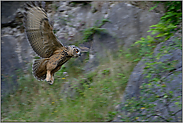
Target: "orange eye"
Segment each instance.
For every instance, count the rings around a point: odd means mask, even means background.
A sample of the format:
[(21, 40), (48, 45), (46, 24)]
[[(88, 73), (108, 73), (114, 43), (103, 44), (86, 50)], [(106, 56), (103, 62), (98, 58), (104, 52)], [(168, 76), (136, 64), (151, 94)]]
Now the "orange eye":
[(78, 51), (80, 50), (76, 49), (76, 53), (80, 52)]

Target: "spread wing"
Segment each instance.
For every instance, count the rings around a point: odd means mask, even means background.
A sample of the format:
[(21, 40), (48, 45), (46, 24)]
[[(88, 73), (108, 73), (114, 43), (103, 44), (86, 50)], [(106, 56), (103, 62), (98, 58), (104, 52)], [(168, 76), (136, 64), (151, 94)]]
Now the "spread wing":
[(44, 3), (34, 2), (30, 2), (29, 4), (28, 2), (25, 8), (24, 19), (24, 25), (26, 34), (29, 42), (33, 49), (40, 57), (45, 58), (49, 58), (53, 53), (55, 51), (64, 46), (60, 43), (54, 34), (51, 26), (49, 23), (48, 18), (46, 12), (43, 8), (44, 7)]

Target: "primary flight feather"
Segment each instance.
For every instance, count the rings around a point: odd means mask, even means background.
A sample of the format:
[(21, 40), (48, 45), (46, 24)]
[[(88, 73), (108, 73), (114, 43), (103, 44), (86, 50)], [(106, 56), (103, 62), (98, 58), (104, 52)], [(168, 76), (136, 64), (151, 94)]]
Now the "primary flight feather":
[(54, 73), (58, 71), (64, 63), (68, 61), (72, 56), (77, 57), (81, 55), (81, 52), (79, 48), (73, 45), (69, 46), (64, 46), (56, 37), (53, 32), (52, 27), (49, 23), (49, 21), (46, 12), (44, 8), (46, 3), (42, 2), (28, 2), (25, 7), (24, 20), (25, 33), (30, 44), (33, 49), (41, 58), (34, 61), (33, 66), (33, 75), (39, 80), (45, 80), (50, 83), (48, 84), (53, 84), (54, 82)]

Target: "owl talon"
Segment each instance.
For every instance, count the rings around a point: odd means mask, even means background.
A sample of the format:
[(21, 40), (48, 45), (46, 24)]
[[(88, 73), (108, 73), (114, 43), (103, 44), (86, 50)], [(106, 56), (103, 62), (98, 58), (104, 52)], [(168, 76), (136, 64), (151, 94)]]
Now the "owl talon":
[(48, 85), (52, 85), (54, 83), (54, 79), (53, 74), (49, 74), (52, 72), (48, 71), (47, 72), (47, 76), (45, 80), (46, 81), (50, 84)]
[(50, 80), (49, 85), (51, 85), (55, 82), (51, 81)]
[(49, 85), (52, 85), (54, 83), (54, 79), (52, 75), (50, 82), (49, 80)]
[(49, 83), (50, 82), (52, 81), (50, 80), (46, 80), (45, 78), (45, 81)]
[(51, 82), (51, 80), (46, 78), (45, 81), (47, 82)]
[(44, 80), (47, 82), (48, 82), (49, 85), (52, 85), (53, 83), (53, 81), (49, 80), (50, 81)]

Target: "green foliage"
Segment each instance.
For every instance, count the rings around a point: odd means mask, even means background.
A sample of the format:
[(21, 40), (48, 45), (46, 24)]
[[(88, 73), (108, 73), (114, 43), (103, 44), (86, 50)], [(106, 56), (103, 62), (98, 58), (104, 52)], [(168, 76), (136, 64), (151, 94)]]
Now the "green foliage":
[(153, 1), (157, 4), (156, 5), (150, 8), (149, 11), (150, 11), (154, 9), (158, 6), (159, 3), (163, 3), (165, 5), (165, 9), (166, 13), (161, 17), (161, 19), (163, 22), (170, 21), (170, 23), (173, 23), (171, 24), (176, 25), (182, 22), (182, 1), (166, 1), (162, 2), (158, 1)]
[(168, 21), (174, 25), (176, 25), (182, 22), (182, 1), (168, 1), (164, 2), (164, 3), (166, 7), (166, 11), (165, 15), (160, 19), (164, 22)]
[[(172, 120), (172, 119), (177, 113), (181, 111), (181, 105), (183, 105), (179, 102), (181, 99), (182, 93), (181, 95), (181, 92), (179, 96), (174, 96), (174, 92), (168, 90), (167, 85), (171, 80), (169, 81), (166, 80), (166, 77), (162, 77), (161, 74), (170, 71), (174, 69), (176, 64), (177, 64), (177, 61), (170, 61), (162, 62), (158, 61), (159, 59), (160, 58), (169, 52), (169, 48), (168, 46), (162, 48), (161, 52), (157, 54), (157, 55), (150, 59), (150, 62), (146, 62), (146, 66), (144, 69), (144, 73), (145, 77), (144, 78), (148, 79), (148, 83), (143, 83), (140, 87), (141, 91), (140, 92), (140, 97), (136, 98), (127, 99), (122, 110), (124, 110), (128, 112), (127, 116), (124, 115), (122, 121), (126, 121), (124, 122), (131, 121), (129, 122), (136, 121), (144, 121), (142, 122), (150, 121), (154, 121), (154, 122), (162, 120), (167, 122)], [(157, 108), (156, 110), (157, 103), (161, 103), (166, 109), (171, 117), (164, 117), (160, 115), (157, 115)], [(171, 111), (168, 109), (172, 106), (169, 104), (173, 103), (179, 107), (179, 111)], [(152, 119), (156, 116), (158, 118), (154, 119)], [(178, 117), (176, 120), (178, 121)], [(176, 72), (173, 73), (176, 74)], [(168, 52), (163, 52), (166, 51)]]
[(39, 56), (35, 56), (34, 59), (40, 59), (40, 57)]
[[(115, 54), (110, 54), (102, 65), (94, 71), (87, 74), (83, 73), (83, 66), (74, 59), (72, 59), (59, 70), (55, 75), (55, 82), (53, 86), (48, 85), (45, 81), (38, 81), (33, 77), (31, 69), (27, 75), (23, 75), (20, 71), (18, 82), (19, 86), (17, 91), (3, 98), (1, 116), (2, 114), (2, 121), (45, 122), (83, 122), (112, 121), (118, 112), (114, 111), (116, 106), (121, 100), (120, 98), (126, 86), (130, 75), (138, 61), (144, 56), (151, 58), (151, 62), (147, 63), (143, 73), (146, 73), (145, 78), (149, 80), (148, 83), (144, 83), (140, 86), (141, 90), (141, 95), (138, 99), (132, 98), (127, 100), (123, 108), (128, 112), (128, 116), (123, 115), (122, 121), (151, 121), (155, 116), (166, 121), (171, 121), (171, 117), (163, 117), (157, 114), (157, 112), (153, 109), (157, 106), (153, 102), (159, 101), (159, 103), (168, 105), (170, 102), (181, 108), (183, 104), (179, 101), (183, 95), (180, 95), (174, 98), (174, 92), (166, 89), (168, 81), (161, 77), (161, 73), (164, 72), (171, 71), (175, 67), (176, 61), (172, 62), (162, 62), (158, 61), (163, 55), (168, 53), (171, 49), (171, 47), (162, 47), (161, 53), (158, 53), (153, 59), (153, 49), (157, 44), (170, 38), (177, 29), (177, 25), (181, 19), (180, 15), (181, 11), (178, 9), (180, 5), (176, 5), (177, 0), (172, 2), (167, 1), (167, 13), (162, 18), (160, 22), (156, 25), (151, 26), (149, 31), (151, 35), (143, 37), (134, 44), (131, 49), (125, 50), (121, 49), (116, 55), (116, 57), (110, 57)], [(83, 31), (83, 39), (80, 43), (86, 42), (92, 40), (94, 34), (102, 32), (107, 33), (105, 29), (101, 28), (106, 22), (110, 22), (106, 19), (103, 19), (99, 25), (97, 20), (95, 26), (88, 28)], [(69, 92), (61, 93), (62, 88), (69, 81), (71, 91), (76, 93), (73, 98), (72, 96), (66, 96)], [(171, 44), (182, 50), (182, 44), (181, 39), (176, 38), (174, 44)], [(153, 88), (161, 92), (161, 94), (154, 93)], [(169, 111), (172, 117), (177, 113)], [(68, 73), (68, 76), (64, 75), (64, 71)], [(65, 18), (61, 22), (66, 23)], [(63, 88), (66, 90), (69, 88)], [(162, 103), (164, 101), (167, 103)]]
[(157, 34), (156, 36), (153, 36), (158, 38), (162, 37), (165, 39), (162, 41), (167, 40), (172, 36), (173, 36), (173, 33), (174, 29), (178, 26), (176, 26), (171, 23), (167, 23), (169, 22), (165, 23), (161, 22), (156, 25), (154, 25), (150, 26), (150, 30), (146, 32), (151, 32), (152, 35)]
[(151, 11), (156, 8), (157, 8), (158, 4), (157, 2), (156, 5), (150, 8), (149, 11)]
[(110, 72), (110, 70), (108, 69), (104, 70), (101, 72), (105, 75), (108, 75)]
[(157, 44), (161, 42), (163, 42), (167, 40), (172, 36), (174, 35), (174, 30), (176, 27), (176, 26), (170, 23), (170, 24), (165, 23), (161, 22), (158, 23), (158, 24), (150, 26), (150, 29), (146, 32), (151, 32), (151, 35), (149, 35), (145, 38), (143, 37), (139, 40), (135, 42), (132, 46), (138, 45), (136, 46), (140, 47), (140, 50), (139, 55), (142, 56), (147, 56), (152, 55), (153, 52), (152, 51)]
[(175, 45), (177, 48), (182, 50), (182, 38), (176, 38), (174, 39)]
[(95, 33), (104, 32), (107, 30), (100, 28), (93, 26), (95, 27), (92, 27), (88, 28), (83, 31), (84, 37), (83, 35), (84, 39), (83, 37), (83, 42), (86, 42), (92, 40), (93, 36)]
[(155, 46), (151, 46), (155, 43), (154, 38), (155, 37), (153, 37), (149, 35), (145, 38), (143, 36), (140, 41), (139, 39), (138, 41), (134, 43), (135, 44), (131, 46), (134, 46), (138, 44), (138, 48), (140, 44), (139, 55), (142, 56), (146, 56), (150, 54), (152, 54), (152, 50), (154, 47)]
[[(169, 39), (174, 34), (177, 29), (177, 24), (181, 24), (179, 23), (182, 22), (182, 12), (181, 8), (182, 2), (178, 1), (167, 1), (166, 3), (165, 1), (166, 10), (167, 12), (161, 17), (161, 21), (158, 24), (150, 26), (150, 29), (146, 32), (150, 32), (152, 34), (150, 35), (149, 35), (145, 38), (143, 37), (139, 40), (135, 42), (136, 43), (131, 46), (136, 46), (140, 47), (140, 51), (139, 55), (142, 56), (148, 56), (152, 55), (152, 51), (156, 45), (157, 44), (161, 42), (163, 42)], [(153, 8), (155, 8), (154, 6)]]
[(101, 27), (107, 22), (111, 23), (112, 22), (107, 19), (102, 19), (102, 21), (100, 25), (97, 27)]
[[(129, 76), (133, 69), (133, 63), (124, 58), (117, 58), (115, 59), (107, 57), (106, 62), (101, 66), (94, 71), (86, 74), (81, 72), (80, 70), (83, 66), (73, 68), (76, 59), (74, 59), (62, 66), (62, 68), (54, 75), (55, 81), (51, 87), (46, 81), (38, 81), (33, 77), (31, 68), (27, 75), (22, 75), (21, 71), (19, 71), (19, 76), (18, 83), (19, 85), (18, 90), (4, 98), (2, 104), (2, 109), (1, 113), (2, 117), (2, 121), (31, 122), (69, 122), (92, 122), (111, 121), (114, 117), (118, 113), (114, 111), (115, 106), (121, 101), (120, 97), (123, 93), (124, 89), (126, 86)], [(65, 86), (69, 81), (69, 86), (65, 88)], [(65, 71), (68, 75), (63, 74)], [(71, 95), (74, 93), (73, 97)], [(111, 54), (108, 55), (111, 56)]]
[[(81, 43), (88, 42), (88, 41), (92, 41), (93, 39), (94, 34), (104, 32), (102, 33), (107, 33), (106, 29), (102, 28), (101, 27), (107, 22), (111, 22), (107, 19), (102, 19), (101, 24), (97, 25), (99, 26), (96, 25), (92, 27), (87, 28), (84, 30), (83, 31), (83, 40), (79, 42)], [(96, 23), (98, 22), (97, 20)]]
[[(158, 60), (166, 54), (168, 54), (173, 48), (177, 48), (182, 49), (182, 45), (181, 38), (173, 38), (174, 42), (168, 46), (163, 46), (159, 51), (161, 52), (154, 55), (153, 50), (158, 43), (163, 42), (167, 40), (174, 35), (175, 31), (177, 31), (177, 26), (182, 20), (182, 15), (181, 6), (182, 2), (178, 1), (171, 1), (165, 2), (166, 7), (166, 11), (165, 15), (161, 17), (161, 21), (158, 24), (150, 26), (149, 31), (151, 35), (149, 35), (145, 38), (143, 37), (131, 46), (139, 48), (139, 52), (137, 53), (140, 58), (145, 56), (145, 61), (147, 58), (150, 62), (146, 62), (144, 70), (144, 79), (148, 79), (148, 83), (143, 83), (140, 87), (140, 95), (136, 98), (130, 98), (126, 100), (122, 109), (127, 112), (127, 115), (122, 114), (123, 118), (121, 120), (125, 122), (140, 121), (158, 121), (162, 120), (167, 122), (172, 120), (175, 115), (182, 110), (181, 108), (182, 104), (180, 102), (182, 95), (181, 93), (179, 96), (174, 96), (174, 92), (167, 89), (167, 86), (170, 81), (166, 81), (166, 77), (162, 77), (162, 73), (167, 73), (173, 70), (178, 61), (166, 61), (162, 62)], [(157, 102), (163, 105), (169, 113), (170, 117), (165, 117), (157, 114), (156, 110)], [(175, 112), (169, 110), (171, 102), (179, 107), (179, 110)], [(127, 53), (125, 57), (130, 57), (134, 55)], [(151, 10), (157, 7), (157, 4), (153, 7), (149, 10)], [(134, 61), (138, 61), (140, 59), (136, 57)], [(156, 119), (152, 119), (156, 116)], [(175, 119), (178, 121), (178, 118)], [(176, 72), (173, 73), (176, 74)]]

